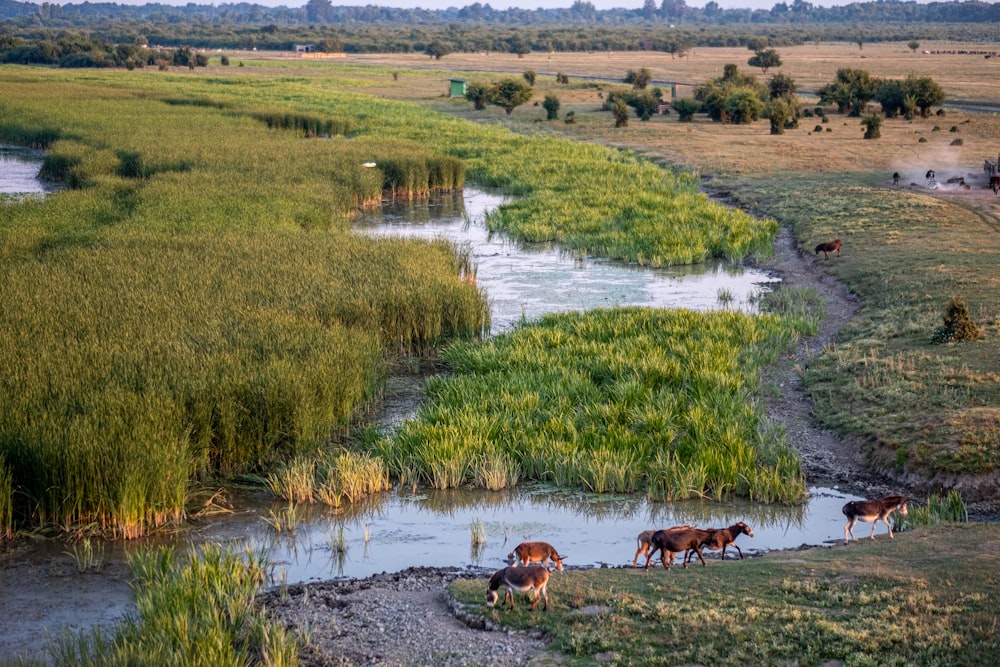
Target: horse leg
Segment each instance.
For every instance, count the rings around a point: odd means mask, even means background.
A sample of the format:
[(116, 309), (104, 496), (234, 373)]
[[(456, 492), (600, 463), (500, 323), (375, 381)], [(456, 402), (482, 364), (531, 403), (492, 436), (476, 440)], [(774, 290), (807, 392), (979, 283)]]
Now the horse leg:
[(633, 568), (637, 567), (637, 560), (640, 554), (648, 554), (648, 549), (649, 551), (650, 545), (648, 544), (642, 544), (638, 549), (635, 555), (633, 563)]
[(698, 556), (703, 566), (707, 566), (707, 564), (705, 560), (702, 555), (700, 547), (695, 547), (694, 551)]
[(856, 537), (853, 533), (853, 528), (857, 520), (858, 519), (851, 517), (853, 518), (849, 518), (844, 530), (845, 534), (845, 544), (849, 544), (850, 539), (848, 538), (853, 537), (857, 541)]
[(872, 521), (873, 526), (872, 531), (870, 536), (873, 541), (875, 538), (875, 534), (878, 522), (878, 518), (876, 518), (876, 519)]
[(890, 516), (891, 515), (885, 515), (887, 516), (883, 517), (883, 521), (886, 525), (888, 530), (888, 534), (891, 540), (892, 538), (893, 540), (893, 533), (891, 525), (889, 520)]

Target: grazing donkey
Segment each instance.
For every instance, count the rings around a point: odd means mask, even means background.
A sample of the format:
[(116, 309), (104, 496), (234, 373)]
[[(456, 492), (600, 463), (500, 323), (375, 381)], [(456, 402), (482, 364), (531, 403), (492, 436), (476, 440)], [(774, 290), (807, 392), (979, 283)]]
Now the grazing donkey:
[(513, 592), (533, 592), (533, 601), (528, 611), (534, 610), (537, 605), (539, 598), (543, 599), (543, 611), (547, 611), (547, 584), (551, 574), (549, 568), (542, 566), (531, 566), (525, 568), (509, 567), (498, 570), (490, 578), (486, 594), (486, 605), (491, 608), (495, 605), (499, 598), (499, 590), (501, 586), (505, 587), (504, 604), (509, 603), (511, 611), (515, 608)]
[(893, 538), (892, 528), (888, 519), (893, 512), (898, 510), (904, 517), (908, 515), (907, 505), (912, 499), (901, 495), (892, 495), (879, 499), (847, 502), (841, 510), (848, 520), (844, 530), (845, 534), (845, 544), (849, 544), (850, 538), (857, 539), (853, 532), (853, 528), (858, 521), (873, 522), (872, 532), (870, 536), (873, 541), (878, 523), (880, 520), (887, 526), (889, 537)]
[(824, 253), (825, 258), (828, 258), (830, 252), (836, 252), (838, 257), (841, 256), (841, 251), (842, 243), (840, 239), (835, 239), (835, 240), (823, 243), (821, 243), (815, 247), (815, 253), (817, 256), (820, 252)]

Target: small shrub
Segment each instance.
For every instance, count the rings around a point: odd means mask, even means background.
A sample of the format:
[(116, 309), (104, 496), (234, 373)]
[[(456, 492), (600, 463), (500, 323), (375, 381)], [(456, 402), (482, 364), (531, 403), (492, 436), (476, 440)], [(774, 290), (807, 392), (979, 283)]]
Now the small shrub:
[(823, 128), (821, 124), (819, 124), (815, 126), (813, 131), (816, 132), (822, 132), (823, 130)]
[(564, 122), (567, 124), (573, 124), (576, 122), (575, 113), (574, 111), (570, 111), (565, 114)]
[(959, 138), (954, 140), (953, 140), (950, 145), (955, 146), (960, 146), (964, 144), (963, 139)]
[(943, 325), (933, 333), (931, 341), (936, 344), (958, 341), (967, 341), (976, 340), (982, 337), (982, 331), (970, 318), (968, 308), (963, 298), (959, 297), (952, 297), (945, 316)]
[(938, 109), (938, 112), (937, 110), (936, 115), (940, 117), (944, 117), (946, 114), (945, 110), (943, 109)]
[(935, 125), (932, 129), (932, 132), (937, 132), (941, 130), (940, 126)]
[(920, 143), (926, 143), (927, 141), (928, 140), (924, 137), (920, 137), (918, 141)]
[(949, 132), (958, 132), (959, 130), (959, 128), (957, 126), (953, 125), (949, 130)]
[(812, 110), (807, 108), (803, 110), (803, 117), (810, 118), (814, 116), (814, 114)]

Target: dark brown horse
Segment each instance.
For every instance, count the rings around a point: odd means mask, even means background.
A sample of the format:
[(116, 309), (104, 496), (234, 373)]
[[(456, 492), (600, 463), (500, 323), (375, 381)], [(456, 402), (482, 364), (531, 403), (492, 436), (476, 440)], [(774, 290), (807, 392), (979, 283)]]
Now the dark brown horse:
[(853, 528), (858, 521), (873, 522), (872, 532), (870, 536), (873, 541), (878, 523), (881, 520), (888, 528), (889, 538), (893, 537), (892, 528), (888, 519), (893, 512), (898, 510), (904, 517), (908, 515), (907, 505), (911, 499), (901, 495), (891, 495), (880, 499), (857, 501), (851, 501), (843, 506), (842, 511), (848, 520), (844, 530), (845, 534), (845, 544), (849, 544), (850, 538), (857, 539), (853, 532)]
[(739, 522), (729, 527), (721, 529), (712, 529), (709, 536), (702, 544), (703, 548), (714, 550), (722, 549), (722, 560), (725, 560), (725, 551), (728, 546), (732, 546), (737, 549), (740, 559), (743, 559), (742, 551), (735, 541), (740, 534), (745, 534), (750, 537), (755, 537), (753, 532), (744, 522)]
[(656, 552), (660, 550), (661, 558), (664, 569), (669, 569), (677, 553), (685, 553), (682, 565), (686, 568), (692, 551), (697, 554), (702, 564), (707, 565), (701, 552), (702, 545), (712, 531), (695, 528), (682, 529), (656, 530), (651, 539), (652, 549), (647, 556), (645, 568), (648, 569), (650, 561)]
[(824, 253), (825, 258), (828, 258), (830, 252), (836, 252), (839, 257), (841, 254), (842, 243), (840, 239), (837, 239), (817, 245), (815, 249), (815, 253), (817, 256), (820, 252)]
[(496, 571), (490, 578), (486, 594), (486, 603), (488, 607), (493, 607), (499, 599), (499, 591), (501, 587), (505, 588), (504, 602), (500, 605), (509, 604), (511, 610), (515, 609), (513, 592), (531, 592), (533, 596), (533, 601), (528, 610), (533, 610), (537, 605), (539, 599), (543, 599), (543, 610), (547, 610), (548, 597), (547, 586), (550, 576), (550, 571), (547, 567), (539, 566), (520, 567), (509, 567)]

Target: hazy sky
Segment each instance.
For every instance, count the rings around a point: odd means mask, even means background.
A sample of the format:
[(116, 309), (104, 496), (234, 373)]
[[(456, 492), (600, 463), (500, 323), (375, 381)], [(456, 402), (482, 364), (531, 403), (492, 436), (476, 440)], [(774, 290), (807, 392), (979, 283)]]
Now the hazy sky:
[[(458, 8), (473, 4), (475, 0), (330, 0), (333, 6), (360, 6), (371, 5), (393, 7), (435, 9)], [(569, 8), (575, 0), (477, 0), (483, 4), (488, 4), (495, 9), (505, 9), (511, 7), (519, 7), (528, 9), (545, 8)], [(156, 0), (161, 4), (183, 6), (191, 2), (198, 5), (212, 5), (229, 4), (242, 1), (269, 7), (284, 6), (293, 8), (304, 7), (308, 0), (233, 0), (229, 2), (205, 0)], [(721, 7), (727, 9), (739, 8), (770, 9), (780, 0), (715, 0)], [(588, 0), (598, 9), (602, 10), (616, 8), (637, 9), (642, 7), (644, 0)], [(808, 0), (815, 6), (829, 7), (850, 4), (858, 0)], [(118, 4), (137, 5), (147, 4), (148, 0), (107, 0)], [(691, 7), (703, 7), (708, 0), (687, 0), (686, 4)], [(83, 0), (56, 0), (56, 4), (82, 4)], [(790, 6), (794, 0), (784, 0)], [(42, 0), (33, 0), (36, 4), (40, 4)], [(663, 0), (656, 0), (657, 7)]]

